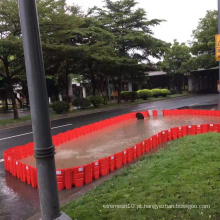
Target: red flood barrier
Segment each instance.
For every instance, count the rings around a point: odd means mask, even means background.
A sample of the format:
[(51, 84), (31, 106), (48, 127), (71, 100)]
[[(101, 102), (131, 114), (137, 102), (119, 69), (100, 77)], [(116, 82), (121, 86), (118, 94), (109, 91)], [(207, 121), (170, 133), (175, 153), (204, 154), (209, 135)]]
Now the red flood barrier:
[(114, 159), (115, 164), (115, 168), (117, 169), (122, 167), (122, 152), (114, 154), (115, 160)]
[(93, 167), (93, 177), (94, 179), (98, 179), (100, 174), (100, 170), (99, 172), (100, 169), (99, 165), (99, 161), (94, 162), (92, 163)]
[(123, 165), (127, 164), (127, 151), (126, 150), (122, 152), (122, 159)]
[(56, 171), (57, 181), (58, 190), (63, 190), (65, 186), (65, 171), (62, 169)]
[(157, 110), (153, 110), (152, 113), (153, 117), (157, 117), (158, 115), (158, 111)]
[(83, 186), (84, 182), (84, 177), (85, 173), (84, 175), (84, 170), (83, 166), (80, 166), (72, 168), (73, 170), (73, 184), (76, 188), (77, 187)]
[(115, 155), (109, 157), (109, 169), (110, 171), (114, 171), (115, 167), (115, 160), (114, 156)]
[(99, 160), (100, 166), (100, 172), (101, 176), (104, 176), (108, 174), (109, 172), (109, 159), (107, 158), (103, 158)]
[(84, 170), (84, 175), (85, 173), (84, 179), (84, 183), (87, 184), (91, 182), (92, 182), (93, 176), (93, 165), (92, 164), (88, 164), (83, 166)]
[[(192, 125), (172, 128), (158, 133), (132, 147), (130, 147), (123, 151), (88, 164), (71, 168), (62, 169), (58, 169), (56, 173), (58, 188), (60, 190), (73, 188), (73, 186), (78, 187), (91, 183), (94, 180), (106, 175), (110, 172), (120, 168), (134, 159), (148, 152), (160, 144), (180, 138), (189, 135), (203, 134), (209, 132), (220, 132), (220, 124), (203, 124), (201, 125)], [(38, 187), (37, 173), (37, 169), (30, 166), (26, 165), (19, 161), (20, 160), (34, 154), (34, 143), (32, 142), (25, 145), (11, 148), (7, 150), (3, 153), (5, 170), (9, 172), (14, 176), (33, 187)], [(135, 118), (137, 113), (134, 112), (127, 114), (108, 119), (78, 128), (53, 136), (53, 143), (57, 146), (69, 141), (99, 130), (104, 128), (121, 122), (127, 120)], [(163, 115), (180, 115), (184, 114), (189, 115), (193, 115), (220, 116), (220, 111), (212, 110), (194, 110), (190, 109), (178, 110), (163, 110)], [(140, 112), (146, 117), (149, 117), (149, 111)], [(158, 112), (155, 109), (153, 115), (157, 116)]]

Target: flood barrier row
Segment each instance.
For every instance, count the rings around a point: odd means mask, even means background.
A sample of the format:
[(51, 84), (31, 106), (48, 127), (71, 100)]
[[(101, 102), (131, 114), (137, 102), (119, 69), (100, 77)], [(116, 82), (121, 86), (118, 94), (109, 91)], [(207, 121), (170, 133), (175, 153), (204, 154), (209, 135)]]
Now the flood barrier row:
[[(79, 187), (89, 183), (96, 179), (106, 175), (110, 172), (120, 168), (135, 159), (140, 157), (159, 145), (166, 142), (170, 141), (189, 135), (204, 134), (208, 132), (220, 132), (220, 124), (204, 124), (200, 125), (192, 125), (177, 127), (162, 131), (139, 143), (120, 152), (98, 160), (91, 163), (80, 166), (72, 167), (73, 168), (57, 169), (56, 171), (58, 190), (69, 189), (73, 187)], [(22, 181), (27, 183), (33, 187), (38, 187), (37, 174), (37, 169), (22, 163), (18, 160), (34, 155), (34, 143), (32, 142), (25, 145), (11, 148), (4, 152), (4, 158), (5, 170)], [(53, 142), (56, 147), (66, 142), (99, 130), (104, 128), (130, 119), (135, 118), (136, 112), (127, 114), (108, 119), (78, 128), (53, 136)], [(194, 114), (202, 114), (216, 116), (220, 116), (220, 111), (209, 110), (191, 111), (188, 109), (184, 110), (163, 110), (163, 115)], [(149, 117), (148, 110), (141, 113), (146, 117)], [(157, 116), (157, 112), (155, 109), (153, 116)], [(202, 111), (208, 111), (205, 113)]]

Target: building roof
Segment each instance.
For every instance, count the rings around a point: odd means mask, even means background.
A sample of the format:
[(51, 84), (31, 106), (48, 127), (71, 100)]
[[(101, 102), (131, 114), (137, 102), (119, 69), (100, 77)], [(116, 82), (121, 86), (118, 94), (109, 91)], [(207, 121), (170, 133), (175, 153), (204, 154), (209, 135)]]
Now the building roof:
[(219, 66), (208, 69), (204, 69), (204, 68), (193, 71), (190, 72), (192, 73), (200, 72), (211, 71), (217, 70), (220, 68), (218, 67)]
[(153, 72), (148, 72), (148, 76), (154, 76), (167, 75), (167, 73), (162, 71), (151, 71)]

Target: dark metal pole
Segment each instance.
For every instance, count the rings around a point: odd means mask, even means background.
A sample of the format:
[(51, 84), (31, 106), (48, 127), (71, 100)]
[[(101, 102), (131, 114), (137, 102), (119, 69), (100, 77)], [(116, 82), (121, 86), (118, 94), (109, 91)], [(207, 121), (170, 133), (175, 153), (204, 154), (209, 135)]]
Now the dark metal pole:
[(60, 216), (60, 209), (57, 186), (55, 163), (54, 157), (55, 151), (52, 142), (51, 129), (50, 125), (49, 110), (48, 97), (46, 87), (44, 66), (43, 64), (42, 49), (40, 39), (36, 0), (18, 0), (21, 24), (23, 43), (27, 76), (29, 94), (30, 100), (32, 123), (35, 148), (35, 154), (37, 166), (39, 193), (41, 208), (42, 220), (49, 220), (57, 218)]
[[(218, 0), (218, 34), (220, 34), (220, 0)], [(219, 89), (219, 94), (220, 92), (220, 61), (219, 64), (219, 85), (218, 83)], [(220, 101), (220, 100), (219, 99), (219, 101)]]

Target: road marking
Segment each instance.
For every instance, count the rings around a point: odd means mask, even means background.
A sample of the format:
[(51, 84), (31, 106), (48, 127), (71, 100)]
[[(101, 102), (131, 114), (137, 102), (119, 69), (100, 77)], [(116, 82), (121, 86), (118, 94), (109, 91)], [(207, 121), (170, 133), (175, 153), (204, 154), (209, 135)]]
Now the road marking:
[[(17, 135), (4, 138), (0, 139), (0, 141), (3, 140), (11, 139), (14, 138), (27, 135), (31, 134), (34, 132), (30, 132), (26, 133)], [(68, 126), (72, 125), (73, 124), (68, 124), (66, 125), (59, 126), (55, 127), (50, 128), (52, 129), (55, 129)]]
[(148, 107), (147, 107), (139, 109), (133, 110), (132, 112), (146, 109), (151, 108), (157, 107), (155, 106), (150, 106)]
[(196, 103), (192, 104), (187, 106), (194, 106), (199, 104), (201, 103)]
[(4, 159), (0, 159), (0, 163), (4, 162)]
[(55, 129), (68, 126), (71, 126), (73, 124), (68, 124), (64, 125), (55, 127), (50, 128), (52, 129)]

